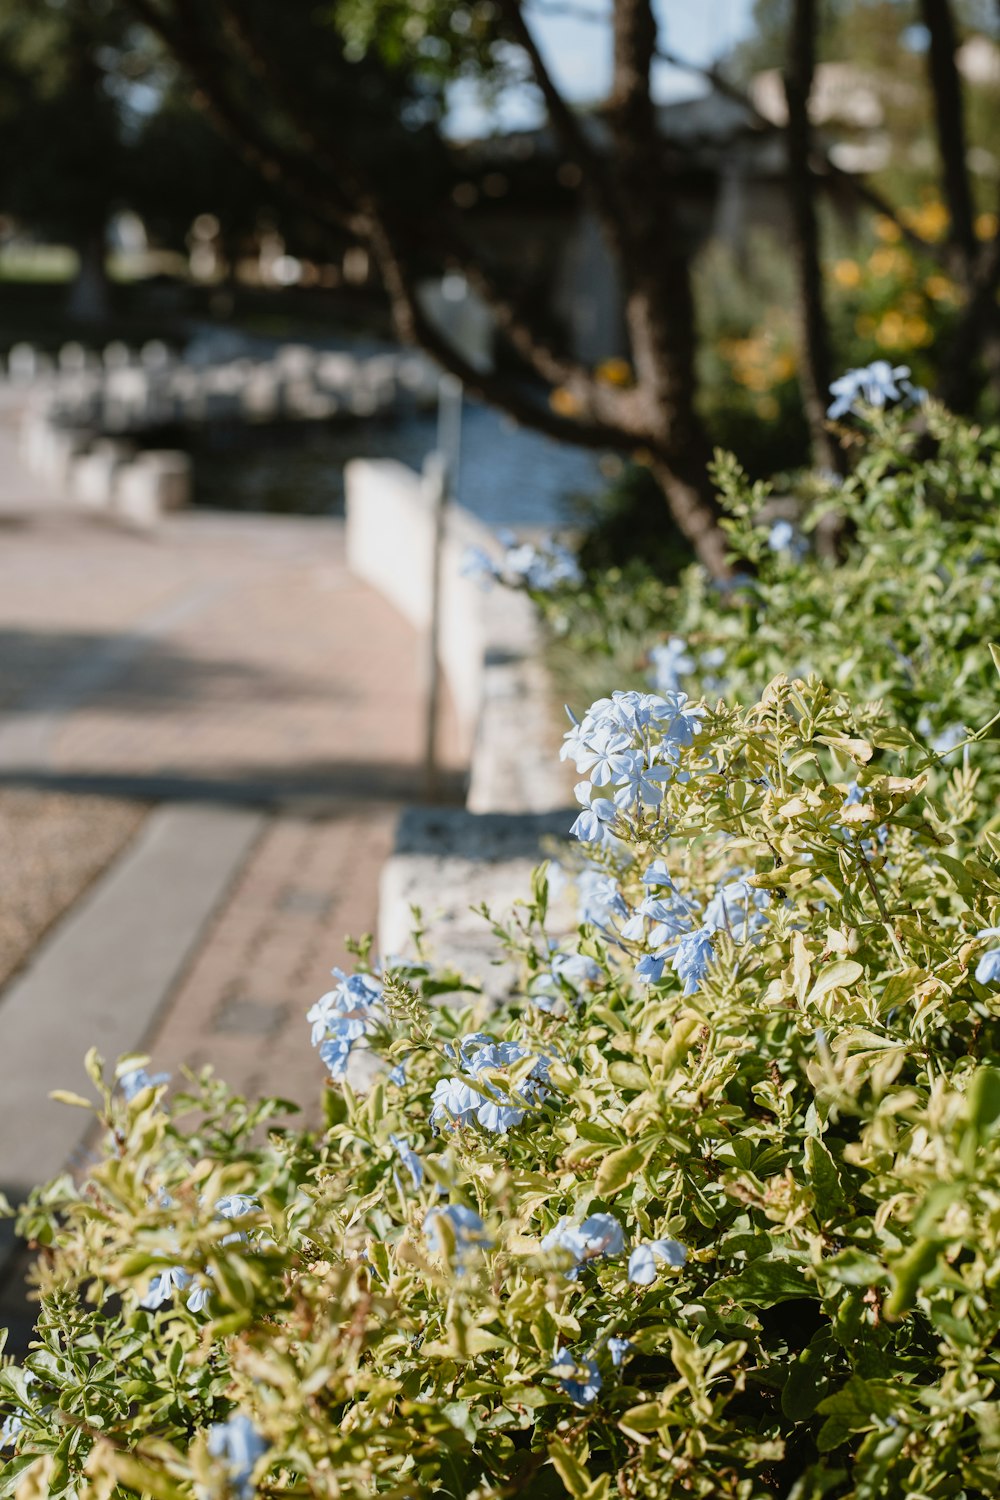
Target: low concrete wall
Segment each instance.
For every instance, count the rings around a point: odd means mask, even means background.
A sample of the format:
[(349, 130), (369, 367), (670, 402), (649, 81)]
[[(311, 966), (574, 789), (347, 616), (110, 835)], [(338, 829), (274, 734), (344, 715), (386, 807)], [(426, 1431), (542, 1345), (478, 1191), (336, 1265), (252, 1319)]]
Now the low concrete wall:
[[(491, 531), (457, 504), (448, 507), (441, 563), (440, 663), (454, 702), (470, 773), (468, 809), (477, 812), (540, 812), (566, 804), (568, 787), (553, 753), (559, 737), (552, 720), (547, 679), (539, 660), (540, 638), (533, 608), (526, 596), (498, 586), (488, 591), (461, 573), (463, 558), (471, 545), (496, 555), (499, 547)], [(434, 524), (432, 494), (422, 477), (396, 461), (355, 460), (346, 469), (348, 567), (392, 602), (419, 631), (430, 627)]]
[[(499, 914), (527, 892), (530, 869), (544, 857), (544, 839), (566, 833), (573, 819), (571, 777), (556, 755), (559, 739), (533, 606), (526, 596), (497, 586), (488, 592), (460, 573), (465, 550), (474, 545), (494, 555), (500, 550), (492, 533), (460, 506), (448, 508), (442, 558), (440, 663), (454, 700), (469, 765), (469, 787), (466, 809), (411, 809), (401, 817), (394, 852), (383, 869), (380, 885), (379, 948), (385, 956), (411, 951), (412, 905), (421, 907), (426, 947), (433, 960), (471, 973), (485, 982), (483, 993), (493, 1002), (511, 990), (518, 980), (509, 968), (492, 963), (495, 946), (488, 924), (470, 909), (484, 902)], [(419, 476), (397, 462), (359, 460), (347, 466), (347, 565), (380, 592), (420, 630), (430, 626), (434, 519), (431, 492)]]

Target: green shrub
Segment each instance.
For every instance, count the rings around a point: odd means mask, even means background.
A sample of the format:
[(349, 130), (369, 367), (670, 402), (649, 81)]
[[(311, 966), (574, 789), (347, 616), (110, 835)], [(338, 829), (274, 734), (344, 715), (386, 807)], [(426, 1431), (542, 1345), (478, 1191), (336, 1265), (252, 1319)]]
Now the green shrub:
[[(523, 967), (517, 998), (489, 1016), (430, 1004), (439, 985), (422, 967), (343, 982), (310, 1013), (330, 1073), (323, 1134), (295, 1136), (280, 1127), (280, 1105), (247, 1106), (213, 1082), (172, 1104), (125, 1059), (126, 1088), (105, 1085), (97, 1056), (89, 1063), (105, 1133), (102, 1156), (79, 1189), (66, 1178), (35, 1194), (20, 1224), (41, 1246), (37, 1339), (23, 1366), (0, 1371), (11, 1458), (1, 1492), (27, 1497), (430, 1496), (838, 1497), (991, 1496), (1000, 1491), (1000, 1406), (996, 1397), (1000, 1259), (1000, 1007), (997, 996), (1000, 839), (977, 830), (977, 769), (947, 767), (877, 705), (853, 707), (836, 689), (777, 677), (753, 706), (696, 711), (680, 697), (625, 696), (595, 706), (569, 741), (582, 771), (581, 858), (568, 872), (586, 919), (560, 922), (544, 869), (506, 934)], [(363, 1095), (342, 1076), (363, 1046), (385, 1064)]]
[(749, 484), (733, 460), (720, 455), (715, 466), (737, 568), (753, 573), (743, 585), (722, 593), (697, 566), (687, 569), (678, 587), (663, 582), (638, 565), (591, 574), (588, 589), (538, 597), (549, 624), (555, 670), (572, 702), (595, 697), (616, 687), (647, 685), (650, 648), (672, 636), (683, 642), (692, 667), (675, 681), (693, 695), (723, 693), (729, 701), (752, 702), (775, 672), (817, 673), (858, 700), (880, 698), (893, 718), (929, 737), (956, 736), (964, 724), (982, 724), (994, 711), (995, 684), (980, 642), (1000, 636), (1000, 428), (979, 429), (929, 403), (919, 412), (873, 413), (843, 432), (855, 462), (849, 478), (804, 476), (795, 499), (807, 534), (823, 514), (833, 511), (845, 522), (844, 559), (837, 567), (794, 545), (772, 551), (766, 507), (774, 502), (767, 486)]

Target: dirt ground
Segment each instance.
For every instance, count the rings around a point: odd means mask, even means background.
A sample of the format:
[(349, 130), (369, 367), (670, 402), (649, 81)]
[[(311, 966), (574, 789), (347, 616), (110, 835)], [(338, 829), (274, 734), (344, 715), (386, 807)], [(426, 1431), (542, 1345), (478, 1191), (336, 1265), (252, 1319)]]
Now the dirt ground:
[(76, 796), (33, 790), (0, 790), (0, 868), (4, 873), (0, 886), (0, 986), (25, 963), (44, 934), (69, 909), (136, 833), (148, 809), (142, 803), (95, 796)]

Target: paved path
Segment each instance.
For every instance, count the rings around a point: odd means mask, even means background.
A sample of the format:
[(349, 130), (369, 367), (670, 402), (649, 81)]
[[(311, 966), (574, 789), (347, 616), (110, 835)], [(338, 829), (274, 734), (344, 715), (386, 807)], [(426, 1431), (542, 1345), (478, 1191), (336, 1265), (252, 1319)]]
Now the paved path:
[[(106, 1033), (89, 1037), (108, 1053), (143, 1046), (167, 1069), (211, 1063), (236, 1087), (301, 1097), (313, 1112), (323, 1077), (309, 1044), (303, 1012), (326, 986), (331, 966), (350, 963), (343, 937), (375, 929), (377, 871), (389, 850), (398, 806), (419, 796), (422, 714), (420, 641), (399, 615), (347, 572), (340, 521), (190, 513), (170, 518), (154, 533), (133, 533), (48, 503), (22, 475), (0, 410), (0, 786), (122, 798), (157, 808), (136, 840), (49, 934), (23, 972), (0, 993), (0, 1185), (46, 1173), (68, 1140), (54, 1125), (44, 1090), (55, 1085), (86, 1091), (77, 1051), (88, 1026)], [(23, 1138), (4, 1171), (2, 1101), (9, 1092)], [(31, 1085), (37, 1085), (38, 1147), (32, 1147)], [(170, 935), (150, 958), (151, 932)]]

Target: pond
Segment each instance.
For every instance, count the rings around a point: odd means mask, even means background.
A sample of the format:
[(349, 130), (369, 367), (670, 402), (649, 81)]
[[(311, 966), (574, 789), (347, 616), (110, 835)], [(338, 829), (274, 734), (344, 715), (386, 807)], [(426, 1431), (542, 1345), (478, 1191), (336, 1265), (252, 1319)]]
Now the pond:
[[(436, 417), (431, 414), (411, 414), (396, 418), (323, 424), (287, 423), (265, 427), (219, 424), (170, 434), (170, 444), (186, 448), (193, 456), (194, 504), (221, 509), (293, 514), (343, 514), (344, 504), (344, 465), (353, 458), (397, 459), (418, 471), (436, 442)], [(461, 460), (456, 494), (462, 504), (491, 526), (556, 526), (573, 524), (578, 518), (576, 499), (597, 494), (607, 484), (599, 456), (519, 427), (492, 409), (468, 400), (463, 405)]]

